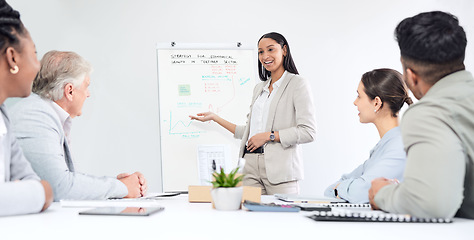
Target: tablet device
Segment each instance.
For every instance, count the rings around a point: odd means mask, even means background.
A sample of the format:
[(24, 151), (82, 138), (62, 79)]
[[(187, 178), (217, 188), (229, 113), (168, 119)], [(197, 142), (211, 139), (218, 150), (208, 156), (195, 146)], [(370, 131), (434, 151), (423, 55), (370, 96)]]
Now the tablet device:
[(95, 208), (90, 210), (79, 212), (79, 215), (105, 215), (126, 216), (148, 216), (154, 213), (164, 210), (164, 207), (98, 207), (100, 208)]

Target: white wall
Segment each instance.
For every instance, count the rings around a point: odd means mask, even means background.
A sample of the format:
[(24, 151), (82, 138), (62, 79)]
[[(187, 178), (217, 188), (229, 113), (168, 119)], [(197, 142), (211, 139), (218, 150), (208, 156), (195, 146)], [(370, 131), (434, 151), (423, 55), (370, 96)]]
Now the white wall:
[(467, 69), (474, 70), (474, 49), (471, 42), (474, 38), (474, 1), (464, 0), (426, 0), (412, 1), (370, 0), (356, 1), (349, 0), (329, 1), (276, 0), (270, 1), (245, 0), (235, 1), (213, 0), (160, 0), (156, 1), (134, 0), (40, 0), (9, 0), (10, 4), (19, 11), (37, 46), (39, 59), (50, 49), (76, 51), (91, 62), (95, 70), (92, 76), (91, 96), (84, 106), (83, 116), (74, 119), (73, 132), (73, 155), (80, 171), (100, 175), (114, 175), (120, 172), (141, 171), (148, 177), (151, 191), (159, 190), (159, 144), (157, 82), (155, 43), (160, 42), (241, 42), (255, 46), (259, 37), (266, 32), (275, 31), (282, 33), (289, 41), (294, 58), (301, 75), (310, 80), (316, 105), (317, 119), (317, 141), (304, 145), (305, 171), (306, 177), (301, 185), (303, 194), (321, 194), (326, 186), (364, 161), (378, 140), (378, 135), (374, 126), (359, 124), (356, 108), (352, 104), (361, 75), (374, 68), (387, 67), (401, 70), (398, 47), (393, 36), (394, 27), (403, 19), (423, 11), (438, 10), (448, 11), (458, 16), (467, 33), (469, 42), (466, 57)]

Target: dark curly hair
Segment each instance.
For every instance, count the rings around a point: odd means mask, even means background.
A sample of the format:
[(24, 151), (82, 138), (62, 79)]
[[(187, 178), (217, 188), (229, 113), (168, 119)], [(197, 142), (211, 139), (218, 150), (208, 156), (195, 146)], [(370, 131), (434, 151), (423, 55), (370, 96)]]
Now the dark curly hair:
[(395, 37), (398, 42), (405, 69), (409, 68), (414, 72), (422, 77), (428, 83), (433, 84), (443, 77), (453, 72), (465, 69), (464, 65), (465, 51), (467, 43), (466, 33), (459, 23), (458, 19), (452, 14), (439, 11), (421, 13), (415, 16), (404, 19), (395, 29)]

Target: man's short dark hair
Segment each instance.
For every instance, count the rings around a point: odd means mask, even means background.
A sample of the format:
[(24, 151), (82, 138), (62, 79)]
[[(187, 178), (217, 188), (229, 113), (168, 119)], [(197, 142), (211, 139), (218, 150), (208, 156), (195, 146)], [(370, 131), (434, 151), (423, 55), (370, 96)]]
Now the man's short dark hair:
[(449, 13), (438, 11), (421, 13), (413, 17), (404, 19), (395, 29), (395, 36), (400, 48), (402, 58), (405, 68), (409, 68), (423, 79), (427, 83), (433, 84), (443, 77), (453, 72), (465, 69), (464, 62), (467, 40), (465, 31), (459, 24), (457, 17)]

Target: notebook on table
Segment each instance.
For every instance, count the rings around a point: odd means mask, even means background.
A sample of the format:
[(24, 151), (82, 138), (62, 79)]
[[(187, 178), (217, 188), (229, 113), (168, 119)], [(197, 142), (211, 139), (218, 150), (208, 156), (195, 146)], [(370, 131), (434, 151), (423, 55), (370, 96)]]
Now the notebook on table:
[(404, 223), (451, 223), (453, 222), (451, 218), (419, 218), (406, 214), (399, 214), (387, 213), (382, 211), (376, 210), (356, 210), (345, 208), (333, 208), (332, 211), (317, 211), (311, 212), (314, 214), (307, 216), (316, 221), (330, 221), (353, 222), (381, 222)]

